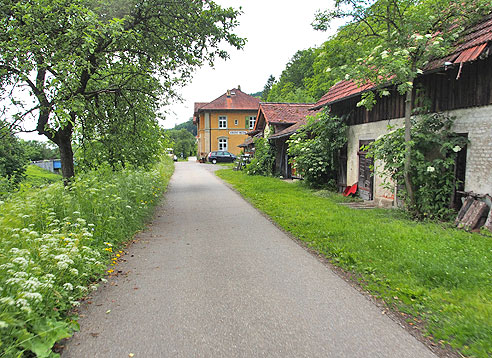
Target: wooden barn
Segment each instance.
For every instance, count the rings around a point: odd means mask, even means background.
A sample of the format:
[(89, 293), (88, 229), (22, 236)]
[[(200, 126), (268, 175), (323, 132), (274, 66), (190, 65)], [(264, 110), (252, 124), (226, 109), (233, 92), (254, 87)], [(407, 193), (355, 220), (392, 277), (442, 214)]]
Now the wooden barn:
[[(491, 54), (492, 36), (492, 14), (468, 31), (453, 53), (445, 58), (433, 61), (427, 67), (425, 72), (416, 81), (415, 88), (423, 89), (426, 96), (430, 100), (432, 112), (443, 112), (455, 118), (453, 130), (466, 136), (469, 141), (468, 146), (460, 151), (456, 169), (456, 176), (462, 184), (459, 190), (481, 194), (492, 194), (492, 58)], [(349, 131), (348, 135), (346, 181), (347, 185), (358, 183), (360, 196), (367, 200), (374, 200), (377, 205), (384, 206), (396, 205), (395, 190), (382, 188), (383, 179), (371, 171), (372, 162), (360, 148), (388, 132), (388, 124), (396, 127), (404, 125), (405, 105), (405, 97), (399, 94), (395, 88), (389, 87), (391, 95), (380, 99), (370, 112), (363, 107), (357, 107), (357, 103), (361, 100), (361, 94), (375, 88), (369, 84), (360, 87), (352, 81), (341, 81), (335, 85), (312, 107), (315, 111), (328, 106), (333, 114), (340, 115), (348, 115)]]

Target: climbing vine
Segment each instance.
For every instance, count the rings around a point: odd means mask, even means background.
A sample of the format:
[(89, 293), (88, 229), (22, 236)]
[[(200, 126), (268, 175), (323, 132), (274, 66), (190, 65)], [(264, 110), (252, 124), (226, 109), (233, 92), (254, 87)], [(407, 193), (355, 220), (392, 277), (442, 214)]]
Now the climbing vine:
[[(457, 183), (455, 176), (455, 169), (457, 156), (467, 143), (467, 139), (450, 130), (454, 119), (441, 113), (420, 114), (412, 118), (411, 144), (412, 148), (410, 171), (415, 198), (415, 204), (411, 206), (407, 205), (407, 209), (418, 218), (445, 219), (453, 215), (452, 204), (452, 199)], [(405, 187), (401, 185), (404, 181), (403, 173), (404, 169), (405, 151), (404, 128), (395, 129), (390, 127), (390, 132), (367, 146), (369, 156), (384, 163), (378, 170), (385, 180), (384, 185), (391, 186), (398, 184), (399, 193), (405, 199), (407, 195)]]

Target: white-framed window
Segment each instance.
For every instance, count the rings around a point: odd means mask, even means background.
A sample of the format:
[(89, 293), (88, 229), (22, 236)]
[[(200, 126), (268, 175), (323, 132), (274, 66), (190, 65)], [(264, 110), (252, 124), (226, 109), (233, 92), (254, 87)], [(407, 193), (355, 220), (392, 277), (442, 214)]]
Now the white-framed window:
[(221, 151), (227, 151), (228, 149), (228, 139), (223, 137), (218, 139), (218, 150)]
[(247, 123), (249, 123), (249, 127), (247, 128), (251, 129), (254, 129), (255, 124), (256, 120), (256, 116), (249, 116), (247, 119)]
[(234, 120), (234, 125), (237, 126), (238, 124), (238, 120), (236, 120), (238, 119)]
[(219, 116), (219, 129), (226, 129), (227, 127), (227, 117), (225, 116)]

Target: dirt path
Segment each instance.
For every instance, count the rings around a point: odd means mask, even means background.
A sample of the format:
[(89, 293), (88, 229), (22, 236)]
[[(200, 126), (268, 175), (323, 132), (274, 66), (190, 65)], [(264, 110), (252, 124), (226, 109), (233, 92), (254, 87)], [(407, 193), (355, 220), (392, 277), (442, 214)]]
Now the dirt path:
[(417, 357), (435, 357), (427, 348), (381, 312), (378, 308), (279, 230), (234, 192), (213, 175), (211, 166), (190, 162), (179, 162), (163, 205), (158, 208), (154, 222), (146, 231), (137, 236), (138, 242), (129, 249), (124, 262), (119, 265), (120, 275), (112, 278), (93, 295), (92, 303), (82, 306), (81, 330), (66, 345), (62, 357), (177, 357)]

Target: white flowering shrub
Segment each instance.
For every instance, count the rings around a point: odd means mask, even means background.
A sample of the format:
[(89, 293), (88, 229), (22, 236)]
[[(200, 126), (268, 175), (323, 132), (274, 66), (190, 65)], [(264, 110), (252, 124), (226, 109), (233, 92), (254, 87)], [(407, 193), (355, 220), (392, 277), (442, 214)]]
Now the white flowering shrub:
[(309, 120), (307, 124), (299, 130), (296, 134), (292, 135), (288, 142), (288, 152), (291, 164), (310, 186), (317, 187), (324, 187), (332, 189), (336, 189), (340, 164), (340, 151), (347, 142), (347, 129), (344, 119), (332, 115), (326, 110)]
[[(411, 160), (410, 173), (415, 199), (415, 207), (406, 208), (418, 218), (446, 219), (455, 214), (451, 207), (451, 199), (457, 184), (455, 177), (455, 168), (457, 155), (467, 143), (467, 139), (451, 131), (453, 119), (439, 113), (423, 114), (413, 118), (411, 134)], [(384, 162), (384, 167), (379, 171), (387, 181), (386, 185), (392, 188), (393, 182), (404, 183), (404, 166), (405, 152), (404, 129), (400, 128), (392, 131), (374, 142), (367, 147), (369, 155)], [(400, 189), (405, 197), (405, 189), (403, 185)]]
[(78, 305), (78, 299), (83, 298), (102, 276), (111, 259), (117, 254), (114, 250), (133, 235), (143, 224), (163, 191), (172, 172), (172, 162), (165, 158), (165, 162), (152, 170), (125, 170), (117, 173), (103, 170), (78, 176), (70, 187), (64, 187), (60, 182), (43, 188), (17, 193), (0, 205), (0, 349), (3, 353), (2, 357), (18, 357), (35, 355), (39, 357), (55, 356), (51, 349), (56, 340), (70, 336), (77, 327), (75, 318), (67, 315), (71, 308)]

